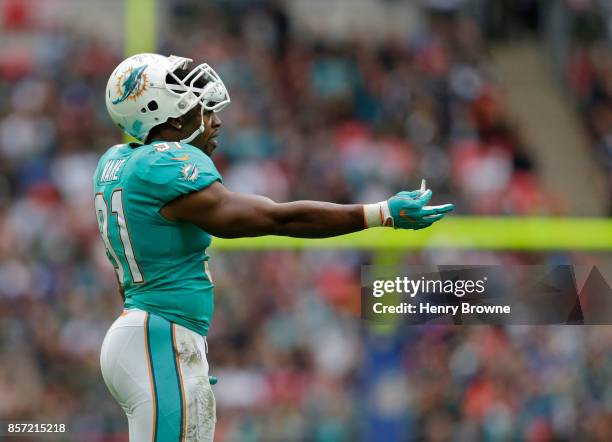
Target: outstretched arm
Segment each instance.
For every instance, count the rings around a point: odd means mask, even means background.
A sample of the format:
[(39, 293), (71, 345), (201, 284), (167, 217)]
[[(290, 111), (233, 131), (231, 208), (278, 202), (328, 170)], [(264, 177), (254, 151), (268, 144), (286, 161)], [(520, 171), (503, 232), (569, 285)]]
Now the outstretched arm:
[[(428, 209), (423, 206), (431, 197), (431, 191), (424, 195), (419, 192), (400, 192), (407, 195), (398, 199), (407, 201), (402, 210), (402, 217), (410, 220), (411, 226), (401, 225), (400, 212), (395, 217), (389, 207), (393, 206), (385, 202), (372, 205), (343, 205), (312, 201), (300, 201), (285, 203), (277, 203), (265, 197), (231, 192), (220, 183), (216, 182), (202, 190), (179, 198), (171, 202), (161, 210), (161, 214), (169, 220), (194, 223), (214, 236), (226, 238), (271, 235), (316, 238), (335, 236), (353, 232), (377, 225), (389, 225), (401, 228), (423, 228), (440, 219), (444, 214), (452, 209), (452, 205), (447, 205), (442, 209), (434, 208)], [(410, 217), (406, 216), (406, 210), (410, 210)], [(412, 210), (418, 208), (419, 213)]]
[(268, 235), (274, 235), (315, 238), (333, 236), (357, 231), (364, 228), (362, 205), (342, 205), (323, 202), (307, 201), (300, 201), (285, 203), (277, 203), (266, 197), (236, 193), (230, 191), (217, 181), (205, 189), (174, 200), (162, 209), (161, 214), (170, 220), (190, 222), (197, 225), (214, 236), (229, 238)]

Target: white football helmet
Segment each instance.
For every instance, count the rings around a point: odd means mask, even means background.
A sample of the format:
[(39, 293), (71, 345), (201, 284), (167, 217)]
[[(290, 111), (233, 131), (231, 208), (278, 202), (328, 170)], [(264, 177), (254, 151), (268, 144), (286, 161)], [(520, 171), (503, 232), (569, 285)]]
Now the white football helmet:
[[(230, 97), (224, 84), (216, 72), (207, 64), (196, 65), (182, 80), (174, 73), (178, 68), (187, 70), (191, 59), (174, 56), (167, 57), (159, 54), (146, 53), (131, 56), (118, 65), (108, 80), (105, 97), (107, 109), (113, 122), (119, 126), (124, 132), (143, 142), (153, 127), (166, 122), (169, 118), (182, 116), (199, 104), (201, 105), (202, 125), (191, 136), (181, 141), (188, 143), (204, 131), (204, 122), (203, 115), (205, 111), (219, 111), (230, 103)], [(199, 80), (204, 80), (204, 87), (196, 87), (195, 83)], [(176, 84), (166, 82), (169, 75)]]

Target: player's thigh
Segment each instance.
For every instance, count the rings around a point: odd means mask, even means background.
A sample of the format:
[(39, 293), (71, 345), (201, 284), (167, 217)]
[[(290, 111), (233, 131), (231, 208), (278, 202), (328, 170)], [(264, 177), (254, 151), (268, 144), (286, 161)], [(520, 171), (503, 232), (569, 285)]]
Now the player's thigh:
[(102, 346), (100, 359), (102, 375), (111, 394), (122, 407), (128, 418), (131, 442), (140, 441), (151, 441), (155, 425), (155, 408), (152, 379), (149, 365), (145, 330), (146, 313), (138, 310), (125, 311), (111, 327), (106, 335)]
[(189, 330), (177, 324), (173, 324), (173, 328), (178, 367), (183, 387), (185, 403), (185, 423), (186, 441), (212, 441), (216, 422), (216, 405), (214, 395), (208, 377), (209, 368), (206, 356), (206, 347), (204, 338)]

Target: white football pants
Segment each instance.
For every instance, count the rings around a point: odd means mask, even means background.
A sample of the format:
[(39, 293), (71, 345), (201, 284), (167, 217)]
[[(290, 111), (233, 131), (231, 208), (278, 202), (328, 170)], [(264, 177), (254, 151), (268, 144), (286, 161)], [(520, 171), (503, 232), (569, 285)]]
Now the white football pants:
[(100, 361), (103, 378), (111, 394), (124, 410), (128, 418), (130, 442), (195, 442), (213, 440), (216, 417), (215, 400), (208, 376), (209, 367), (206, 357), (207, 345), (204, 337), (180, 325), (172, 323), (156, 315), (135, 308), (124, 311), (109, 329), (102, 345)]

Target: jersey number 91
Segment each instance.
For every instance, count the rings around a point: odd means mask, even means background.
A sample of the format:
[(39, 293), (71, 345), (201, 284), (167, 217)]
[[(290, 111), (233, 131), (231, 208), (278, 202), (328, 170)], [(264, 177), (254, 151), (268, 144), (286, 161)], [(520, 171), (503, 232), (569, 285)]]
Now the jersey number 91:
[[(112, 192), (109, 206), (103, 194), (98, 192), (95, 197), (95, 207), (100, 231), (107, 253), (111, 258), (121, 284), (123, 285), (125, 276), (125, 266), (129, 269), (131, 277), (133, 283), (144, 283), (144, 278), (135, 257), (133, 247), (128, 230), (123, 205), (123, 189), (117, 189)], [(119, 238), (127, 266), (120, 260), (111, 242), (111, 238), (109, 234), (109, 212), (115, 215), (112, 221), (116, 223), (116, 228), (119, 233)]]

